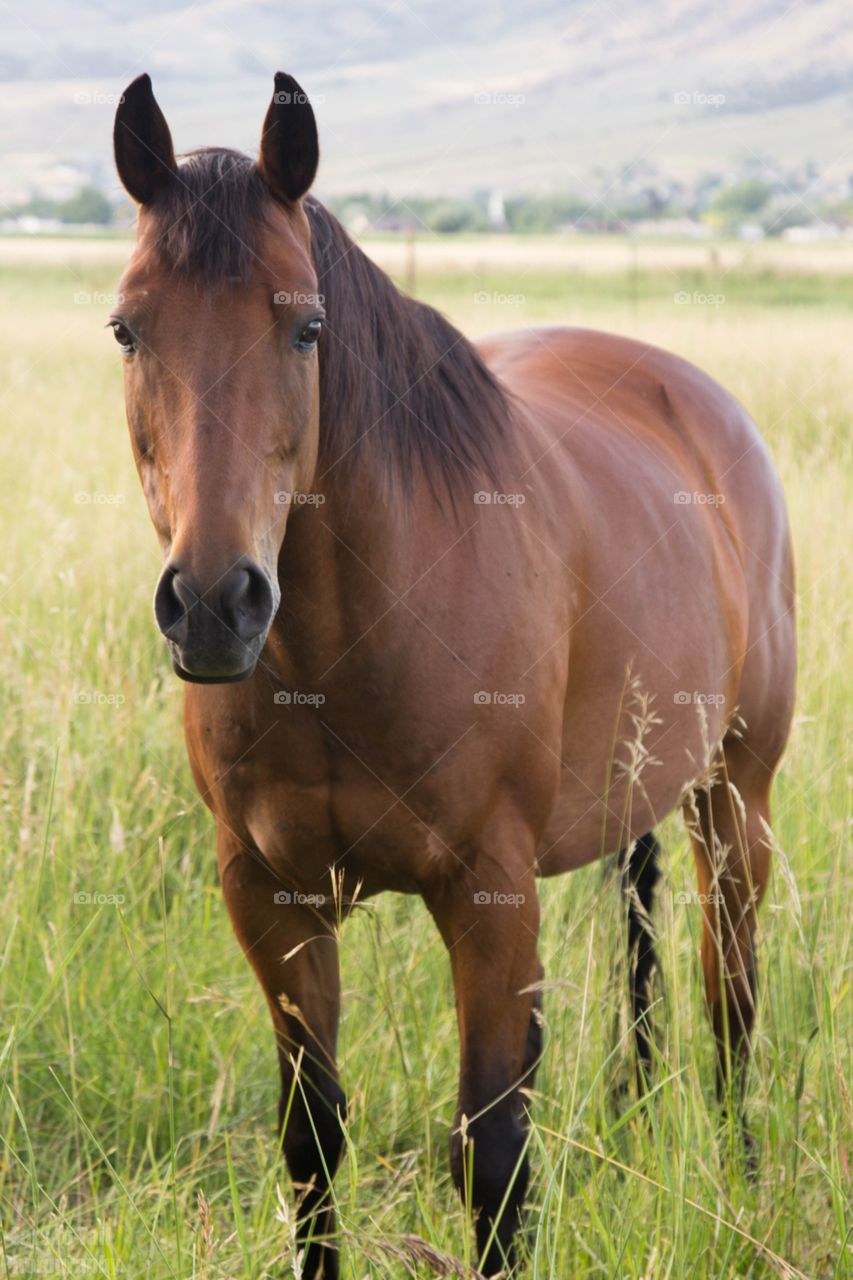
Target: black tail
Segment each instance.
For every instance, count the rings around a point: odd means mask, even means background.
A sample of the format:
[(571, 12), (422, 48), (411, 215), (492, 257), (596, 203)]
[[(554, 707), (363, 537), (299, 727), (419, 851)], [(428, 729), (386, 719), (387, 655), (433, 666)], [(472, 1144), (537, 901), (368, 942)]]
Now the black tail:
[(660, 845), (651, 831), (620, 852), (622, 887), (627, 907), (630, 988), (632, 1015), (635, 1031), (638, 1074), (641, 1089), (649, 1079), (652, 1057), (652, 1029), (649, 1014), (652, 984), (657, 965), (651, 916), (655, 887), (661, 873), (658, 864)]

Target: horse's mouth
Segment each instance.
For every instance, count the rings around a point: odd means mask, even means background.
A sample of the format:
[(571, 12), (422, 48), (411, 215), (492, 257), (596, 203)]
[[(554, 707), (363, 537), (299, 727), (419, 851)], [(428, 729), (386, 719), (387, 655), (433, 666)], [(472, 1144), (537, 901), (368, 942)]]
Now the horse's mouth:
[(259, 655), (247, 651), (248, 663), (245, 667), (234, 669), (231, 663), (221, 665), (209, 658), (196, 662), (188, 663), (180, 649), (173, 641), (167, 641), (174, 672), (183, 682), (199, 684), (224, 684), (237, 683), (248, 679), (255, 671)]
[(187, 670), (173, 657), (172, 662), (174, 672), (180, 679), (188, 683), (205, 684), (224, 684), (237, 683), (245, 680), (253, 674), (256, 664), (253, 664), (242, 671), (234, 674), (210, 675), (197, 674)]

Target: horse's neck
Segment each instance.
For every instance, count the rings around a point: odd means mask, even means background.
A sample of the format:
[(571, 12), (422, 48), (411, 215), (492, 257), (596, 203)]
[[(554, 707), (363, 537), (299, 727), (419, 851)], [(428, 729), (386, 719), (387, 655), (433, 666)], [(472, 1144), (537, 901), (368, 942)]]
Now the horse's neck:
[[(422, 557), (423, 527), (382, 498), (380, 487), (365, 470), (316, 487), (315, 502), (292, 513), (278, 563), (282, 603), (270, 640), (271, 655), (289, 677), (317, 678), (367, 632), (386, 611), (404, 606), (398, 603), (417, 575), (414, 568)], [(411, 502), (429, 509), (426, 495), (415, 495)]]

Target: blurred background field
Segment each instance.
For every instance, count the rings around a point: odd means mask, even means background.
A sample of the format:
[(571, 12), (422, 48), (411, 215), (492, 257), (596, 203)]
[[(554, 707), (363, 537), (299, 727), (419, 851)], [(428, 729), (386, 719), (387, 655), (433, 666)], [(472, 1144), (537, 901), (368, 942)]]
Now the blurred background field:
[[(0, 1039), (0, 1208), (3, 1276), (244, 1277), (285, 1276), (292, 1261), (287, 1184), (275, 1152), (276, 1069), (266, 1006), (231, 933), (217, 887), (211, 821), (192, 788), (181, 737), (181, 693), (150, 615), (159, 555), (129, 456), (119, 362), (105, 324), (128, 242), (0, 239), (0, 523), (0, 775), (5, 873), (0, 891), (0, 988), (6, 1018)], [(468, 335), (533, 324), (571, 323), (615, 330), (679, 351), (725, 383), (753, 413), (769, 442), (788, 493), (798, 561), (801, 661), (797, 723), (776, 791), (775, 826), (781, 849), (762, 917), (758, 1033), (748, 1102), (761, 1150), (757, 1182), (746, 1183), (718, 1140), (711, 1053), (696, 959), (701, 909), (678, 898), (695, 887), (686, 841), (678, 821), (664, 826), (666, 881), (657, 905), (666, 994), (658, 1018), (666, 1069), (647, 1107), (619, 1095), (630, 1075), (619, 903), (614, 877), (599, 865), (543, 886), (546, 1052), (536, 1089), (528, 1272), (539, 1280), (597, 1277), (844, 1277), (851, 1274), (850, 1164), (853, 1160), (850, 807), (850, 604), (853, 251), (847, 244), (638, 242), (580, 236), (368, 239), (365, 248), (417, 294), (446, 312)], [(412, 1231), (455, 1258), (469, 1259), (469, 1235), (451, 1185), (445, 1152), (455, 1098), (456, 1029), (446, 956), (419, 901), (387, 895), (358, 913), (344, 931), (341, 1071), (351, 1099), (348, 1154), (337, 1184), (347, 1280), (429, 1274), (390, 1256), (386, 1246)]]

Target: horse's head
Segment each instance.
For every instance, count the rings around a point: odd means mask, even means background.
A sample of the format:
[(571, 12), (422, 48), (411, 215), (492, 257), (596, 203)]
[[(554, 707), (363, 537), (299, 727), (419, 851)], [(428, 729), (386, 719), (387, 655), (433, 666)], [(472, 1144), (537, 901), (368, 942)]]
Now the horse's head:
[(319, 154), (313, 109), (293, 79), (279, 73), (264, 125), (258, 164), (234, 152), (214, 150), (193, 153), (177, 163), (169, 130), (145, 75), (131, 83), (118, 108), (115, 125), (115, 156), (120, 179), (139, 207), (137, 240), (110, 323), (124, 358), (126, 405), (135, 458), (151, 516), (163, 548), (166, 563), (155, 593), (155, 614), (179, 675), (193, 681), (234, 681), (252, 673), (279, 604), (277, 563), (293, 495), (310, 491), (316, 466), (319, 414), (317, 343), (323, 316), (302, 199), (314, 178)]

